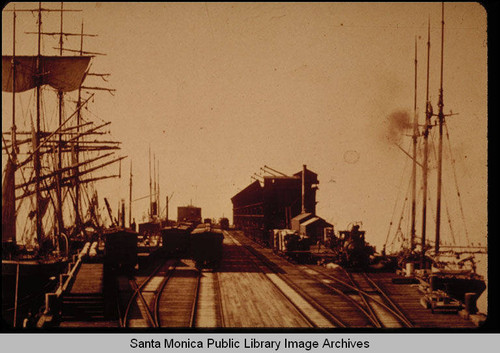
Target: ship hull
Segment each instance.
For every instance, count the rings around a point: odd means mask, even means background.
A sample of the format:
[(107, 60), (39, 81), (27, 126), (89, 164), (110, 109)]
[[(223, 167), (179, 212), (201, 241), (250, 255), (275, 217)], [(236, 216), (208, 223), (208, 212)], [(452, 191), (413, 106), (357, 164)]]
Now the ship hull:
[(64, 272), (67, 266), (68, 261), (64, 258), (45, 261), (31, 260), (2, 260), (2, 320), (4, 325), (12, 327), (14, 322), (14, 310), (16, 298), (16, 281), (18, 285), (17, 297), (16, 327), (22, 326), (24, 320), (30, 312), (34, 319), (44, 302), (44, 294), (52, 290), (56, 287), (59, 274)]
[(473, 297), (477, 300), (486, 288), (486, 284), (484, 280), (479, 278), (470, 278), (450, 276), (436, 275), (438, 276), (432, 276), (431, 285), (434, 290), (442, 290), (448, 294), (449, 296), (462, 302), (463, 304), (465, 301), (465, 293), (476, 293)]

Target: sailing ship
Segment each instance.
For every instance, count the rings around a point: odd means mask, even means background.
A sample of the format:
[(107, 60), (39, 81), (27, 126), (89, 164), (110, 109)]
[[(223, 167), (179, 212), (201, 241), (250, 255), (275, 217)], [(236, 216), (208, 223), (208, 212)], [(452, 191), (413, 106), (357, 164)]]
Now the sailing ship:
[[(96, 231), (102, 228), (98, 207), (98, 196), (93, 184), (98, 180), (119, 175), (88, 177), (92, 173), (126, 157), (113, 157), (114, 153), (101, 151), (120, 149), (118, 141), (101, 141), (95, 136), (107, 134), (102, 129), (107, 123), (97, 125), (83, 117), (82, 111), (94, 95), (84, 98), (93, 88), (113, 91), (106, 88), (82, 86), (87, 77), (98, 74), (89, 73), (89, 65), (96, 54), (83, 51), (83, 38), (89, 34), (81, 33), (63, 33), (63, 12), (76, 10), (58, 9), (43, 8), (40, 2), (38, 8), (5, 10), (12, 13), (13, 27), (12, 55), (2, 55), (2, 93), (12, 95), (12, 118), (11, 131), (2, 133), (3, 151), (6, 161), (2, 184), (2, 319), (8, 325), (19, 326), (26, 315), (35, 318), (45, 293), (57, 285), (58, 275), (66, 269), (69, 258), (79, 245), (96, 235)], [(37, 14), (37, 32), (25, 32), (37, 35), (37, 55), (16, 55), (16, 15), (27, 12)], [(61, 31), (55, 33), (42, 31), (42, 16), (43, 12), (61, 12)], [(42, 55), (42, 37), (46, 35), (59, 35), (59, 55)], [(24, 116), (18, 113), (16, 97), (34, 94), (34, 104), (20, 110), (28, 113)], [(63, 48), (63, 38), (69, 36), (80, 36), (80, 50)], [(54, 97), (57, 108), (57, 117), (52, 119), (44, 111)], [(73, 104), (71, 98), (77, 93), (76, 108), (66, 115), (63, 108)], [(19, 124), (31, 125), (31, 131), (17, 131)], [(79, 54), (70, 56), (63, 55), (63, 51), (73, 51)], [(29, 114), (35, 115), (35, 122)]]
[[(470, 299), (475, 302), (487, 287), (483, 277), (476, 272), (475, 253), (485, 253), (485, 249), (478, 247), (473, 247), (469, 244), (463, 246), (455, 244), (444, 247), (441, 234), (441, 223), (443, 168), (443, 140), (446, 118), (452, 114), (444, 114), (443, 73), (444, 25), (444, 3), (442, 9), (441, 34), (441, 54), (440, 85), (438, 103), (438, 113), (434, 114), (429, 96), (430, 22), (428, 28), (427, 51), (427, 81), (425, 122), (423, 126), (423, 131), (419, 132), (417, 109), (416, 102), (417, 92), (417, 48), (415, 40), (415, 91), (412, 145), (413, 153), (404, 152), (412, 158), (411, 201), (411, 221), (410, 236), (403, 241), (403, 249), (399, 251), (395, 255), (402, 270), (408, 275), (413, 275), (414, 269), (418, 277), (427, 282), (433, 291), (444, 291), (451, 297), (464, 303), (468, 292)], [(438, 139), (436, 167), (437, 171), (435, 229), (435, 237), (433, 241), (429, 241), (426, 236), (427, 228), (427, 210), (430, 149), (429, 143), (430, 131), (434, 127), (438, 128)], [(416, 225), (416, 197), (417, 165), (422, 166), (422, 229), (420, 238), (417, 238)], [(417, 149), (419, 137), (423, 138), (423, 161), (419, 164)], [(401, 223), (399, 223), (397, 233), (402, 234)], [(458, 197), (461, 193), (457, 192)]]
[(166, 209), (167, 214), (164, 220), (161, 215), (160, 202), (159, 169), (159, 161), (157, 160), (155, 155), (153, 155), (153, 170), (151, 170), (151, 149), (149, 149), (149, 195), (144, 198), (149, 197), (149, 208), (147, 218), (144, 218), (142, 223), (139, 223), (138, 228), (139, 238), (142, 245), (146, 247), (151, 246), (155, 248), (159, 246), (161, 241), (161, 229), (168, 225), (168, 197), (167, 200)]

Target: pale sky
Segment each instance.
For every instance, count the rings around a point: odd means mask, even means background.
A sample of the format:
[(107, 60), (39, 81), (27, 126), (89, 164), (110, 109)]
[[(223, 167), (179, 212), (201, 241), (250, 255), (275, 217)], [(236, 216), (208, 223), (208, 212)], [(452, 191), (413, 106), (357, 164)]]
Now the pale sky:
[[(385, 240), (397, 198), (404, 197), (409, 182), (410, 160), (394, 145), (394, 141), (408, 149), (411, 131), (395, 130), (389, 117), (397, 111), (413, 115), (415, 37), (418, 45), (418, 94), (419, 122), (424, 120), (427, 23), (431, 25), (430, 97), (435, 113), (438, 109), (441, 24), (441, 3), (72, 3), (64, 4), (65, 9), (82, 9), (64, 14), (64, 31), (79, 33), (83, 18), (85, 32), (99, 35), (85, 40), (84, 49), (107, 54), (94, 58), (91, 71), (111, 74), (107, 83), (93, 77), (93, 84), (115, 88), (115, 96), (98, 91), (89, 109), (98, 121), (111, 121), (112, 137), (123, 142), (121, 154), (129, 156), (122, 164), (122, 178), (97, 184), (100, 197), (108, 197), (115, 212), (120, 197), (128, 201), (129, 163), (133, 162), (133, 199), (148, 195), (148, 145), (160, 163), (161, 209), (165, 207), (165, 195), (174, 193), (170, 208), (170, 218), (175, 218), (177, 207), (191, 203), (202, 208), (203, 218), (232, 217), (231, 197), (251, 183), (250, 176), (266, 165), (288, 174), (299, 172), (304, 164), (319, 175), (317, 214), (343, 230), (353, 221), (362, 221), (369, 241), (380, 249)], [(445, 3), (444, 91), (444, 112), (459, 113), (448, 118), (447, 122), (468, 234), (472, 241), (486, 243), (487, 223), (487, 40), (485, 11), (478, 3)], [(17, 14), (16, 55), (36, 54), (36, 36), (22, 33), (36, 30), (36, 17), (29, 12)], [(455, 178), (445, 169), (445, 195), (457, 235), (463, 227), (460, 209), (452, 205), (456, 200)], [(3, 54), (12, 54), (12, 13), (3, 11)], [(11, 95), (6, 93), (2, 95), (3, 132), (10, 128)], [(60, 24), (58, 12), (43, 16), (43, 31), (58, 32)], [(42, 55), (57, 55), (57, 37), (45, 37)], [(148, 199), (133, 203), (133, 215), (139, 223), (148, 208)], [(433, 168), (431, 178), (429, 222), (433, 220), (435, 172)], [(66, 48), (79, 49), (79, 38), (70, 37), (63, 42)], [(16, 9), (37, 8), (37, 3), (16, 3)], [(59, 3), (45, 3), (44, 7), (58, 9)], [(30, 94), (18, 101), (28, 105)], [(446, 143), (445, 165), (450, 161)], [(435, 229), (429, 225), (428, 233), (431, 238)], [(117, 172), (117, 167), (108, 168), (109, 173)], [(442, 232), (449, 229), (445, 219)]]

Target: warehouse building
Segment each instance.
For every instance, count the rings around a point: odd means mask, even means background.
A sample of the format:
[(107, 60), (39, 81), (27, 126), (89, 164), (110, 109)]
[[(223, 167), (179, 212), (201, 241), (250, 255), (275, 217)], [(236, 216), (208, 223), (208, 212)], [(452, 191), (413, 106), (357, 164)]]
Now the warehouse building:
[(319, 182), (316, 173), (311, 171), (304, 165), (302, 170), (291, 176), (281, 175), (263, 176), (263, 182), (257, 180), (232, 197), (233, 211), (233, 222), (236, 228), (243, 230), (249, 236), (266, 244), (270, 244), (270, 230), (275, 229), (292, 229), (292, 222), (294, 218), (304, 213), (316, 214), (316, 193)]

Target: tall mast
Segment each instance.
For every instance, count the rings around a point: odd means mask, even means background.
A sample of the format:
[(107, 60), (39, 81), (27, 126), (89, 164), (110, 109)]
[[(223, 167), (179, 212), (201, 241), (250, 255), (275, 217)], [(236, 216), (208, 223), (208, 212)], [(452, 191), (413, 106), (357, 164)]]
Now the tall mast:
[(426, 223), (427, 199), (428, 179), (427, 181), (428, 173), (428, 137), (431, 125), (430, 123), (432, 114), (432, 107), (429, 101), (429, 72), (430, 50), (430, 20), (429, 18), (428, 25), (427, 57), (427, 62), (426, 105), (426, 115), (424, 129), (423, 133), (424, 141), (424, 146), (423, 177), (423, 199), (422, 222), (422, 229), (421, 252), (421, 262), (422, 268), (424, 268), (425, 262), (426, 233)]
[[(80, 138), (79, 136), (80, 132), (81, 116), (81, 111), (82, 110), (78, 109), (77, 116), (77, 138), (75, 142), (75, 160), (77, 165), (75, 169), (75, 221), (77, 229), (81, 227), (80, 208), (80, 192), (79, 165), (78, 167), (79, 161), (80, 146), (79, 142)], [(80, 56), (83, 56), (83, 48), (84, 28), (84, 24), (82, 19), (81, 29), (80, 44)], [(77, 108), (79, 108), (81, 104), (81, 84), (78, 89)], [(62, 42), (61, 44), (61, 51), (62, 49)]]
[[(54, 204), (57, 231), (59, 232), (63, 229), (62, 204), (62, 195), (61, 188), (67, 186), (71, 186), (71, 180), (83, 174), (79, 171), (75, 171), (75, 176), (69, 177), (63, 177), (62, 173), (66, 168), (62, 168), (62, 153), (73, 151), (65, 145), (76, 139), (78, 144), (78, 140), (80, 136), (88, 134), (97, 129), (95, 128), (80, 134), (80, 127), (85, 125), (78, 122), (75, 127), (62, 130), (62, 126), (68, 122), (76, 113), (80, 114), (80, 109), (86, 102), (78, 106), (76, 112), (62, 122), (62, 95), (68, 89), (74, 90), (79, 87), (49, 84), (56, 88), (59, 98), (59, 127), (51, 133), (42, 141), (42, 136), (41, 111), (41, 86), (47, 83), (45, 77), (53, 78), (53, 74), (49, 71), (45, 72), (43, 66), (45, 61), (57, 64), (64, 61), (42, 56), (41, 41), (41, 35), (59, 36), (59, 53), (70, 49), (63, 48), (63, 36), (74, 35), (84, 36), (82, 23), (82, 33), (63, 33), (63, 16), (62, 12), (71, 11), (73, 12), (82, 10), (65, 10), (62, 3), (60, 9), (51, 9), (43, 8), (41, 2), (36, 9), (24, 10), (17, 10), (15, 11), (33, 12), (38, 14), (38, 27), (36, 32), (25, 32), (28, 34), (37, 34), (37, 53), (35, 57), (35, 62), (36, 66), (33, 73), (34, 83), (32, 87), (35, 88), (36, 112), (36, 122), (32, 128), (33, 140), (33, 152), (19, 165), (25, 165), (33, 160), (34, 174), (35, 175), (33, 179), (35, 187), (34, 192), (25, 192), (20, 198), (35, 194), (36, 198), (35, 207), (35, 224), (38, 243), (42, 246), (44, 239), (43, 219), (45, 212), (45, 201), (42, 195), (43, 191), (50, 192), (55, 189), (57, 201)], [(59, 168), (54, 174), (56, 181), (53, 185), (45, 186), (41, 185), (42, 180), (47, 179), (47, 173), (42, 177), (42, 155), (49, 152), (56, 152), (56, 168)], [(61, 18), (60, 31), (55, 33), (42, 32), (42, 12), (61, 12)], [(91, 151), (105, 149), (109, 149), (109, 145), (101, 148), (99, 144), (104, 141), (94, 141), (98, 145), (86, 145), (83, 149)], [(77, 129), (76, 136), (72, 137), (66, 141), (63, 138), (66, 133), (64, 130)], [(80, 196), (77, 190), (78, 197), (75, 205), (77, 217), (76, 223), (79, 224), (79, 208)], [(83, 79), (84, 75), (83, 68), (76, 65), (76, 72)], [(78, 153), (82, 148), (77, 146), (77, 162), (73, 164), (76, 169), (79, 165), (78, 158)], [(14, 79), (12, 87), (14, 91), (20, 90)], [(85, 182), (89, 182), (91, 179), (76, 181), (77, 185)], [(74, 59), (75, 63), (78, 61), (88, 63), (87, 58), (82, 61)], [(67, 70), (73, 70), (73, 66), (68, 64)], [(58, 138), (50, 139), (58, 132)], [(79, 49), (80, 55), (84, 53), (82, 49)], [(16, 140), (12, 144), (17, 148)], [(22, 60), (15, 57), (15, 61)], [(121, 159), (110, 162), (111, 164)], [(62, 75), (70, 75), (69, 72)], [(111, 89), (104, 89), (111, 92)], [(78, 73), (78, 69), (83, 72)], [(15, 103), (15, 97), (12, 102)], [(19, 71), (18, 67), (15, 68)]]
[(14, 163), (16, 163), (17, 150), (16, 145), (17, 147), (16, 138), (16, 128), (15, 109), (15, 105), (16, 99), (15, 101), (16, 84), (15, 86), (16, 78), (16, 65), (15, 60), (16, 52), (15, 48), (16, 38), (16, 14), (14, 6), (13, 17), (13, 45), (12, 68), (12, 123), (11, 132), (12, 148), (12, 152), (11, 156)]
[[(80, 128), (82, 125), (81, 121), (82, 91), (83, 88), (89, 89), (106, 90), (110, 92), (115, 90), (98, 87), (83, 87), (83, 84), (78, 87), (77, 110), (77, 123), (76, 127), (77, 131), (77, 135), (75, 141), (75, 156), (76, 166), (74, 170), (75, 200), (75, 222), (78, 230), (80, 228), (82, 223), (80, 213), (81, 185), (79, 164), (81, 148), (80, 137), (84, 135), (80, 133)], [(60, 50), (79, 53), (80, 56), (87, 55), (105, 55), (100, 53), (90, 52), (83, 50), (84, 42), (84, 37), (95, 37), (98, 35), (92, 34), (84, 34), (84, 22), (82, 20), (80, 33), (63, 33), (67, 36), (80, 36), (80, 46), (79, 50), (75, 50), (66, 48), (62, 48), (62, 40), (60, 43)], [(110, 74), (99, 74), (87, 72), (86, 76), (97, 76), (104, 77)]]
[(41, 2), (39, 2), (38, 15), (38, 44), (36, 64), (36, 73), (37, 77), (36, 88), (36, 116), (35, 147), (34, 162), (35, 175), (36, 211), (36, 233), (39, 245), (42, 245), (42, 226), (41, 203), (40, 176), (40, 153), (39, 149), (40, 139), (40, 97), (41, 87), (40, 83), (41, 67), (41, 29), (42, 13)]
[[(63, 33), (63, 12), (79, 12), (82, 10), (71, 10), (63, 8), (63, 3), (62, 1), (60, 10), (54, 9), (43, 9), (39, 5), (39, 12), (43, 11), (50, 12), (61, 12), (60, 29), (59, 33), (47, 32), (41, 32), (40, 27), (37, 33), (39, 35), (47, 35), (51, 36), (59, 34), (59, 48), (59, 54), (61, 57), (66, 50), (79, 52), (81, 57), (83, 54), (83, 21), (82, 24), (82, 33)], [(56, 178), (56, 194), (57, 204), (55, 212), (59, 234), (64, 227), (62, 212), (62, 175), (60, 172)], [(75, 183), (75, 222), (78, 229), (81, 224), (81, 218), (79, 213), (80, 203), (80, 193), (79, 168), (75, 167), (74, 177)], [(77, 113), (77, 136), (75, 146), (75, 164), (78, 165), (79, 161), (79, 146), (80, 124), (81, 114), (80, 110), (81, 100), (81, 86), (78, 90)], [(81, 47), (79, 51), (67, 49), (63, 48), (63, 36), (81, 36)], [(62, 168), (62, 154), (64, 151), (63, 135), (61, 132), (57, 144), (57, 166), (59, 170)], [(63, 124), (63, 90), (58, 90), (57, 94), (58, 98), (59, 118), (59, 127)], [(31, 34), (34, 32), (25, 32)]]
[(413, 142), (413, 154), (412, 177), (412, 193), (411, 216), (411, 223), (410, 246), (410, 250), (414, 250), (415, 246), (415, 242), (416, 232), (415, 228), (416, 208), (416, 177), (417, 155), (417, 147), (418, 127), (417, 104), (417, 63), (418, 65), (417, 56), (417, 38), (415, 38), (415, 49), (414, 72), (414, 111), (413, 134), (412, 138)]
[(168, 216), (169, 211), (168, 213), (169, 209), (169, 197), (167, 193), (166, 198), (166, 223), (167, 227), (169, 225), (168, 220), (169, 214)]
[(441, 205), (442, 177), (442, 163), (443, 133), (444, 117), (443, 109), (444, 105), (443, 100), (443, 60), (444, 38), (444, 3), (442, 3), (442, 10), (441, 33), (441, 59), (440, 82), (439, 98), (438, 103), (439, 110), (438, 114), (439, 132), (438, 157), (437, 186), (437, 196), (436, 219), (435, 251), (436, 255), (439, 252), (440, 238)]
[[(57, 173), (56, 197), (57, 201), (56, 218), (58, 226), (56, 235), (59, 237), (64, 228), (63, 220), (62, 215), (62, 207), (63, 209), (62, 200), (62, 186), (61, 188), (62, 173)], [(63, 2), (61, 2), (60, 25), (59, 50), (60, 57), (63, 55)], [(63, 116), (63, 94), (62, 90), (58, 90), (57, 94), (58, 96), (58, 110), (59, 126), (63, 125), (62, 124)], [(57, 158), (57, 169), (60, 171), (62, 168), (62, 140), (63, 134), (59, 133), (59, 138)]]
[[(130, 174), (129, 193), (129, 225), (131, 228), (132, 222), (132, 176), (133, 178), (132, 171), (132, 159), (130, 162)], [(136, 230), (134, 229), (133, 229), (134, 231)]]
[[(12, 165), (12, 174), (5, 176), (6, 180), (10, 180), (10, 185), (7, 186), (15, 189), (15, 174), (17, 163), (17, 153), (16, 130), (16, 122), (15, 105), (16, 101), (15, 97), (16, 87), (16, 49), (15, 51), (16, 43), (16, 16), (15, 7), (14, 5), (13, 16), (13, 44), (12, 67), (12, 117), (11, 136), (12, 148), (11, 159)], [(2, 236), (2, 240), (12, 241), (15, 246), (16, 242), (16, 231), (15, 190), (12, 191), (13, 198), (10, 205), (2, 204), (2, 208), (5, 207), (5, 211), (9, 213), (7, 217), (11, 217), (10, 222), (5, 222), (5, 229), (2, 221), (2, 231), (5, 231), (5, 236)], [(3, 213), (4, 209), (2, 209), (2, 220), (3, 218)]]
[(160, 219), (160, 186), (159, 179), (160, 181), (159, 174), (159, 159), (157, 162), (157, 191), (156, 200), (157, 214)]
[[(35, 135), (34, 158), (35, 180), (36, 208), (36, 232), (38, 243), (42, 244), (43, 238), (42, 240), (43, 235), (42, 220), (43, 216), (41, 212), (41, 191), (40, 184), (41, 162), (40, 144), (41, 122), (40, 110), (41, 90), (42, 81), (41, 62), (41, 35), (47, 33), (42, 33), (42, 11), (50, 12), (55, 11), (69, 11), (64, 9), (58, 10), (42, 9), (41, 1), (37, 9), (38, 17), (37, 44), (36, 70), (35, 74), (36, 78), (36, 126)], [(34, 11), (32, 10), (23, 10), (26, 11)]]
[[(15, 7), (14, 5), (13, 18), (13, 43), (12, 66), (12, 123), (11, 132), (12, 152), (11, 156), (13, 165), (11, 185), (9, 187), (15, 186), (15, 173), (17, 161), (17, 155), (15, 115), (15, 95), (16, 87), (15, 83), (16, 79), (15, 68), (16, 65), (15, 60), (15, 44), (16, 40), (15, 36), (16, 30), (16, 18)], [(10, 223), (10, 227), (7, 231), (12, 232), (8, 235), (15, 246), (17, 242), (16, 231), (16, 224), (17, 218), (15, 214), (15, 190), (13, 191), (13, 200), (9, 200), (13, 203), (9, 205), (11, 213), (14, 216)], [(13, 327), (16, 327), (18, 306), (19, 275), (19, 265), (18, 263), (17, 268), (15, 291), (14, 318), (13, 316)], [(7, 207), (7, 205), (2, 204), (2, 207)], [(10, 177), (7, 174), (6, 179)], [(2, 215), (2, 221), (3, 219), (3, 213)]]
[(153, 216), (157, 214), (157, 189), (156, 170), (156, 158), (154, 152), (153, 155)]
[(305, 200), (305, 179), (306, 165), (303, 165), (303, 169), (301, 174), (301, 213), (306, 213)]
[(151, 148), (149, 144), (149, 189), (150, 209), (149, 216), (150, 214), (150, 219), (152, 219), (153, 210), (152, 209), (152, 188), (151, 169)]

